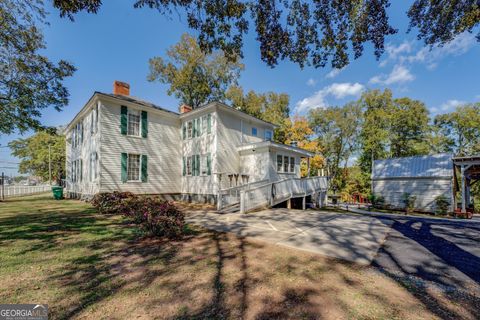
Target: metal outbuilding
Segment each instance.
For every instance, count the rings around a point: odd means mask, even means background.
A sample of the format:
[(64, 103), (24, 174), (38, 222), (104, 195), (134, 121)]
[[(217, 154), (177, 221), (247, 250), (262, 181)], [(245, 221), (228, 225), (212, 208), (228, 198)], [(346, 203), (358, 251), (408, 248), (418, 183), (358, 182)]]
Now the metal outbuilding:
[(435, 212), (435, 199), (442, 194), (450, 203), (449, 211), (453, 211), (453, 182), (454, 172), (453, 167), (452, 154), (446, 153), (432, 155), (398, 158), (374, 161), (372, 171), (372, 193), (378, 196), (382, 196), (387, 204), (395, 208), (403, 208), (402, 198), (405, 193), (416, 196), (415, 209), (420, 211), (431, 212)]

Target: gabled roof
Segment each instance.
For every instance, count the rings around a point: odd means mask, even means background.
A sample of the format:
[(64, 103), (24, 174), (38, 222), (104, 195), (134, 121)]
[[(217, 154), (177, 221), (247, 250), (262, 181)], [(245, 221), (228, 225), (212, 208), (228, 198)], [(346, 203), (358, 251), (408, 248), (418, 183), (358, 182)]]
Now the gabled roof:
[(104, 96), (105, 97), (136, 104), (169, 113), (180, 118), (189, 116), (190, 114), (194, 114), (208, 108), (212, 108), (218, 106), (226, 110), (231, 111), (237, 114), (255, 121), (264, 123), (274, 127), (279, 127), (276, 125), (258, 118), (236, 109), (225, 104), (220, 102), (212, 102), (205, 105), (199, 107), (187, 113), (181, 114), (167, 109), (159, 106), (155, 104), (141, 99), (136, 97), (106, 93), (95, 91), (85, 105), (65, 127), (66, 130), (69, 130), (71, 125), (74, 123), (81, 114), (85, 113), (87, 105), (95, 98)]
[(431, 177), (453, 177), (453, 164), (452, 159), (453, 155), (448, 153), (431, 155), (407, 157), (403, 158), (397, 158), (382, 160), (375, 160), (374, 162), (372, 176), (373, 179), (388, 178), (408, 178)]
[(266, 124), (275, 128), (279, 126), (261, 119), (251, 115), (245, 112), (232, 107), (224, 103), (220, 102), (211, 102), (196, 108), (189, 112), (181, 114), (180, 115), (181, 118), (188, 117), (192, 114), (194, 114), (203, 110), (211, 108), (218, 107), (222, 109), (236, 114), (244, 118), (252, 120), (258, 122)]
[(237, 147), (237, 151), (241, 152), (242, 151), (247, 151), (254, 150), (258, 148), (266, 147), (270, 147), (270, 148), (282, 151), (287, 151), (298, 154), (298, 155), (306, 157), (312, 157), (315, 155), (314, 153), (304, 149), (297, 147), (274, 142), (272, 141), (264, 141), (260, 142), (257, 142), (245, 144), (242, 145)]
[(136, 97), (130, 96), (118, 95), (114, 94), (104, 93), (96, 91), (93, 95), (97, 94), (105, 96), (110, 96), (108, 97), (114, 98), (125, 101), (138, 104), (144, 106), (149, 107), (163, 111), (171, 113), (177, 115), (179, 115), (179, 113), (172, 111), (149, 102)]

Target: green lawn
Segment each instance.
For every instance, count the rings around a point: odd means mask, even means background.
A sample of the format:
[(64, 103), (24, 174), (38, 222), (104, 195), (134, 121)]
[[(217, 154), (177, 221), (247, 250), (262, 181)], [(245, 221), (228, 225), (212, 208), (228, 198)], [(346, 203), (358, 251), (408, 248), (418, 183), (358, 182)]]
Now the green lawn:
[(72, 318), (93, 319), (152, 319), (286, 319), (400, 319), (475, 318), (477, 300), (455, 299), (443, 292), (426, 287), (417, 281), (405, 282), (393, 279), (373, 268), (360, 266), (303, 252), (236, 237), (232, 235), (193, 229), (183, 240), (171, 241), (160, 239), (143, 238), (136, 228), (118, 216), (99, 215), (86, 203), (70, 200), (54, 201), (47, 195), (14, 199), (0, 204), (0, 302), (5, 303), (48, 303), (52, 319)]

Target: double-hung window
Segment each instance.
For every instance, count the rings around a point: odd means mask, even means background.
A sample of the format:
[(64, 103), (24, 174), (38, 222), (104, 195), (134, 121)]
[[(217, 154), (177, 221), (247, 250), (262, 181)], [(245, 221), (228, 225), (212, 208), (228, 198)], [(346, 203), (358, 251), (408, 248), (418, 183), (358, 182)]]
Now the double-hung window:
[(205, 133), (207, 133), (208, 123), (208, 117), (209, 116), (205, 115), (200, 119), (202, 119), (201, 124), (202, 122), (202, 134)]
[(265, 130), (265, 140), (268, 141), (272, 141), (273, 139), (273, 134), (271, 130)]
[(257, 134), (257, 128), (256, 127), (252, 127), (251, 130), (252, 136), (255, 136), (256, 138)]
[(290, 157), (290, 172), (293, 173), (295, 172), (295, 159), (294, 157)]
[(128, 112), (128, 135), (136, 136), (140, 136), (140, 115), (138, 111), (129, 109)]
[(284, 161), (283, 166), (284, 164), (283, 172), (288, 173), (289, 171), (289, 158), (288, 156), (284, 156)]
[(190, 140), (193, 136), (193, 122), (191, 121), (190, 120), (187, 124), (187, 136)]
[(136, 154), (128, 154), (127, 175), (127, 180), (130, 181), (140, 181), (140, 155)]
[(283, 159), (282, 155), (277, 155), (277, 171), (280, 172), (282, 171), (283, 165), (283, 161), (282, 161)]
[(96, 152), (92, 152), (90, 155), (90, 165), (89, 169), (90, 175), (90, 181), (94, 181), (98, 176), (98, 157)]
[(190, 156), (188, 156), (186, 160), (186, 174), (190, 176), (192, 175), (192, 157)]

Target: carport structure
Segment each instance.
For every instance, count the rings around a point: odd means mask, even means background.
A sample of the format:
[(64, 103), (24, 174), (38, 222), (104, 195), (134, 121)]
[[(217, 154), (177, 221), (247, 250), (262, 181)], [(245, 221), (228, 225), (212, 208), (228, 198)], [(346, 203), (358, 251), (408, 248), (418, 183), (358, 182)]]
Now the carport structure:
[[(458, 208), (458, 203), (457, 194), (460, 190), (461, 198), (461, 212), (464, 213), (469, 212), (473, 212), (474, 208), (474, 204), (471, 197), (471, 187), (480, 180), (480, 155), (473, 156), (457, 157), (453, 158), (454, 168), (454, 188), (453, 192), (454, 194), (455, 208)], [(458, 177), (457, 169), (458, 169), (460, 177)], [(459, 178), (460, 180), (460, 185), (459, 182)]]

